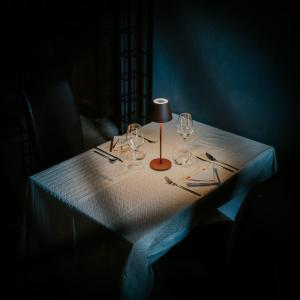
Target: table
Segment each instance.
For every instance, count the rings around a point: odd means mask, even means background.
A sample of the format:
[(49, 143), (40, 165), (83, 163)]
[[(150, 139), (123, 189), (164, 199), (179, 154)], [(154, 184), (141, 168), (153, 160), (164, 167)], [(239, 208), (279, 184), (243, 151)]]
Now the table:
[[(275, 152), (273, 147), (221, 130), (195, 121), (191, 144), (192, 154), (201, 156), (206, 151), (224, 161), (236, 166), (240, 170), (233, 173), (217, 166), (222, 185), (218, 186), (199, 187), (195, 190), (201, 193), (201, 197), (167, 184), (163, 177), (167, 175), (178, 183), (183, 183), (184, 176), (198, 172), (209, 163), (194, 158), (191, 168), (174, 165), (170, 170), (161, 172), (149, 169), (149, 162), (159, 155), (159, 145), (146, 142), (143, 146), (146, 153), (143, 170), (128, 170), (127, 161), (111, 164), (104, 158), (94, 153), (92, 149), (30, 177), (28, 187), (27, 207), (25, 219), (25, 238), (27, 252), (38, 253), (43, 249), (68, 243), (72, 244), (75, 252), (90, 239), (98, 239), (98, 248), (93, 246), (93, 263), (98, 260), (104, 263), (106, 275), (93, 274), (100, 279), (113, 282), (119, 286), (122, 299), (147, 299), (151, 292), (153, 277), (151, 264), (187, 235), (193, 226), (198, 223), (213, 222), (215, 216), (225, 216), (233, 220), (239, 207), (250, 188), (271, 176), (277, 170)], [(173, 120), (164, 125), (163, 156), (172, 159), (173, 144), (181, 138), (176, 133), (175, 123), (178, 115), (173, 114)], [(155, 123), (149, 123), (143, 127), (144, 137), (158, 140), (159, 126)], [(104, 149), (109, 149), (109, 142), (100, 146)], [(101, 259), (102, 254), (105, 258)]]

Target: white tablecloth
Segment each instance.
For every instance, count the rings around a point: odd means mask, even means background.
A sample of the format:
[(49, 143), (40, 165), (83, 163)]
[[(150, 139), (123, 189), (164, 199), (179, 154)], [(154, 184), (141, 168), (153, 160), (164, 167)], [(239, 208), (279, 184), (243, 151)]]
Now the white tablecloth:
[[(184, 177), (201, 171), (208, 163), (194, 158), (191, 168), (174, 165), (170, 170), (161, 172), (149, 169), (149, 161), (159, 155), (159, 144), (145, 143), (143, 147), (146, 153), (143, 169), (136, 171), (128, 170), (126, 158), (124, 163), (118, 162), (111, 164), (105, 159), (90, 150), (30, 177), (28, 186), (27, 235), (27, 250), (34, 253), (42, 248), (61, 244), (71, 240), (75, 245), (82, 236), (90, 234), (90, 227), (82, 225), (82, 216), (114, 234), (122, 240), (124, 245), (114, 249), (120, 256), (124, 255), (124, 263), (121, 262), (120, 282), (123, 299), (147, 299), (151, 291), (153, 280), (151, 264), (184, 237), (195, 223), (208, 221), (217, 208), (222, 213), (233, 220), (242, 201), (251, 187), (268, 178), (276, 171), (276, 159), (273, 147), (197, 122), (193, 122), (195, 129), (190, 142), (193, 155), (202, 156), (207, 151), (222, 161), (229, 163), (239, 168), (238, 172), (232, 173), (218, 166), (218, 171), (222, 186), (197, 187), (196, 191), (202, 193), (201, 197), (167, 184), (163, 177), (167, 175), (178, 183), (184, 183)], [(176, 133), (176, 114), (172, 121), (164, 125), (163, 140), (163, 156), (172, 159), (173, 145), (181, 139)], [(151, 123), (143, 127), (144, 137), (159, 140), (159, 124)], [(102, 149), (108, 149), (108, 144), (103, 144)]]

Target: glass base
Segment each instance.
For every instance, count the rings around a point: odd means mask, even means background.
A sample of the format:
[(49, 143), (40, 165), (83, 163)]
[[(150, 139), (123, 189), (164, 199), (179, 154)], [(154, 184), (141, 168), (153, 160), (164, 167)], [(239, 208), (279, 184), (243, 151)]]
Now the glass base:
[(192, 156), (188, 145), (184, 143), (176, 143), (174, 146), (172, 156), (173, 156), (173, 160), (176, 165), (187, 166), (191, 166), (192, 164)]
[(136, 154), (136, 159), (139, 160), (143, 160), (144, 159), (146, 155), (145, 152), (144, 152), (141, 150), (137, 150), (135, 154)]
[(132, 170), (139, 170), (143, 168), (144, 166), (144, 164), (140, 162), (134, 161), (133, 161), (129, 163), (128, 168)]

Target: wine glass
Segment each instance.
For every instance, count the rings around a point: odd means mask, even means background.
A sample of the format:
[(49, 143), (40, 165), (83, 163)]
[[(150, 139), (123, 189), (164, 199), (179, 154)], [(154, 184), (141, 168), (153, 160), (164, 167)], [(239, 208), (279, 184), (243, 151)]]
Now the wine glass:
[(144, 143), (144, 139), (142, 131), (141, 125), (136, 123), (133, 123), (128, 125), (128, 131), (127, 129), (126, 139), (127, 143), (130, 147), (131, 148), (132, 160), (128, 167), (131, 169), (139, 169), (143, 167), (143, 164), (137, 160), (143, 159), (144, 156), (142, 152), (141, 152), (139, 157), (137, 157), (138, 150)]
[(183, 161), (185, 161), (184, 165), (188, 165), (191, 164), (191, 154), (190, 149), (187, 143), (187, 139), (191, 136), (194, 130), (193, 122), (192, 117), (190, 113), (181, 113), (178, 117), (176, 126), (177, 128), (177, 133), (180, 134), (183, 139), (184, 145), (183, 149), (183, 153), (185, 154), (187, 159)]

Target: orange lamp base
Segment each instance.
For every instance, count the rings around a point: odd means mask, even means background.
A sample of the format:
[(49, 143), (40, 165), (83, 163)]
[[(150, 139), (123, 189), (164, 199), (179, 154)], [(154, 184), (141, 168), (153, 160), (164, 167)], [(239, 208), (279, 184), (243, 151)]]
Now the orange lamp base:
[(156, 158), (151, 161), (150, 164), (151, 169), (158, 171), (164, 171), (170, 169), (172, 165), (171, 161), (167, 159), (163, 158), (162, 158), (160, 162), (160, 158)]

